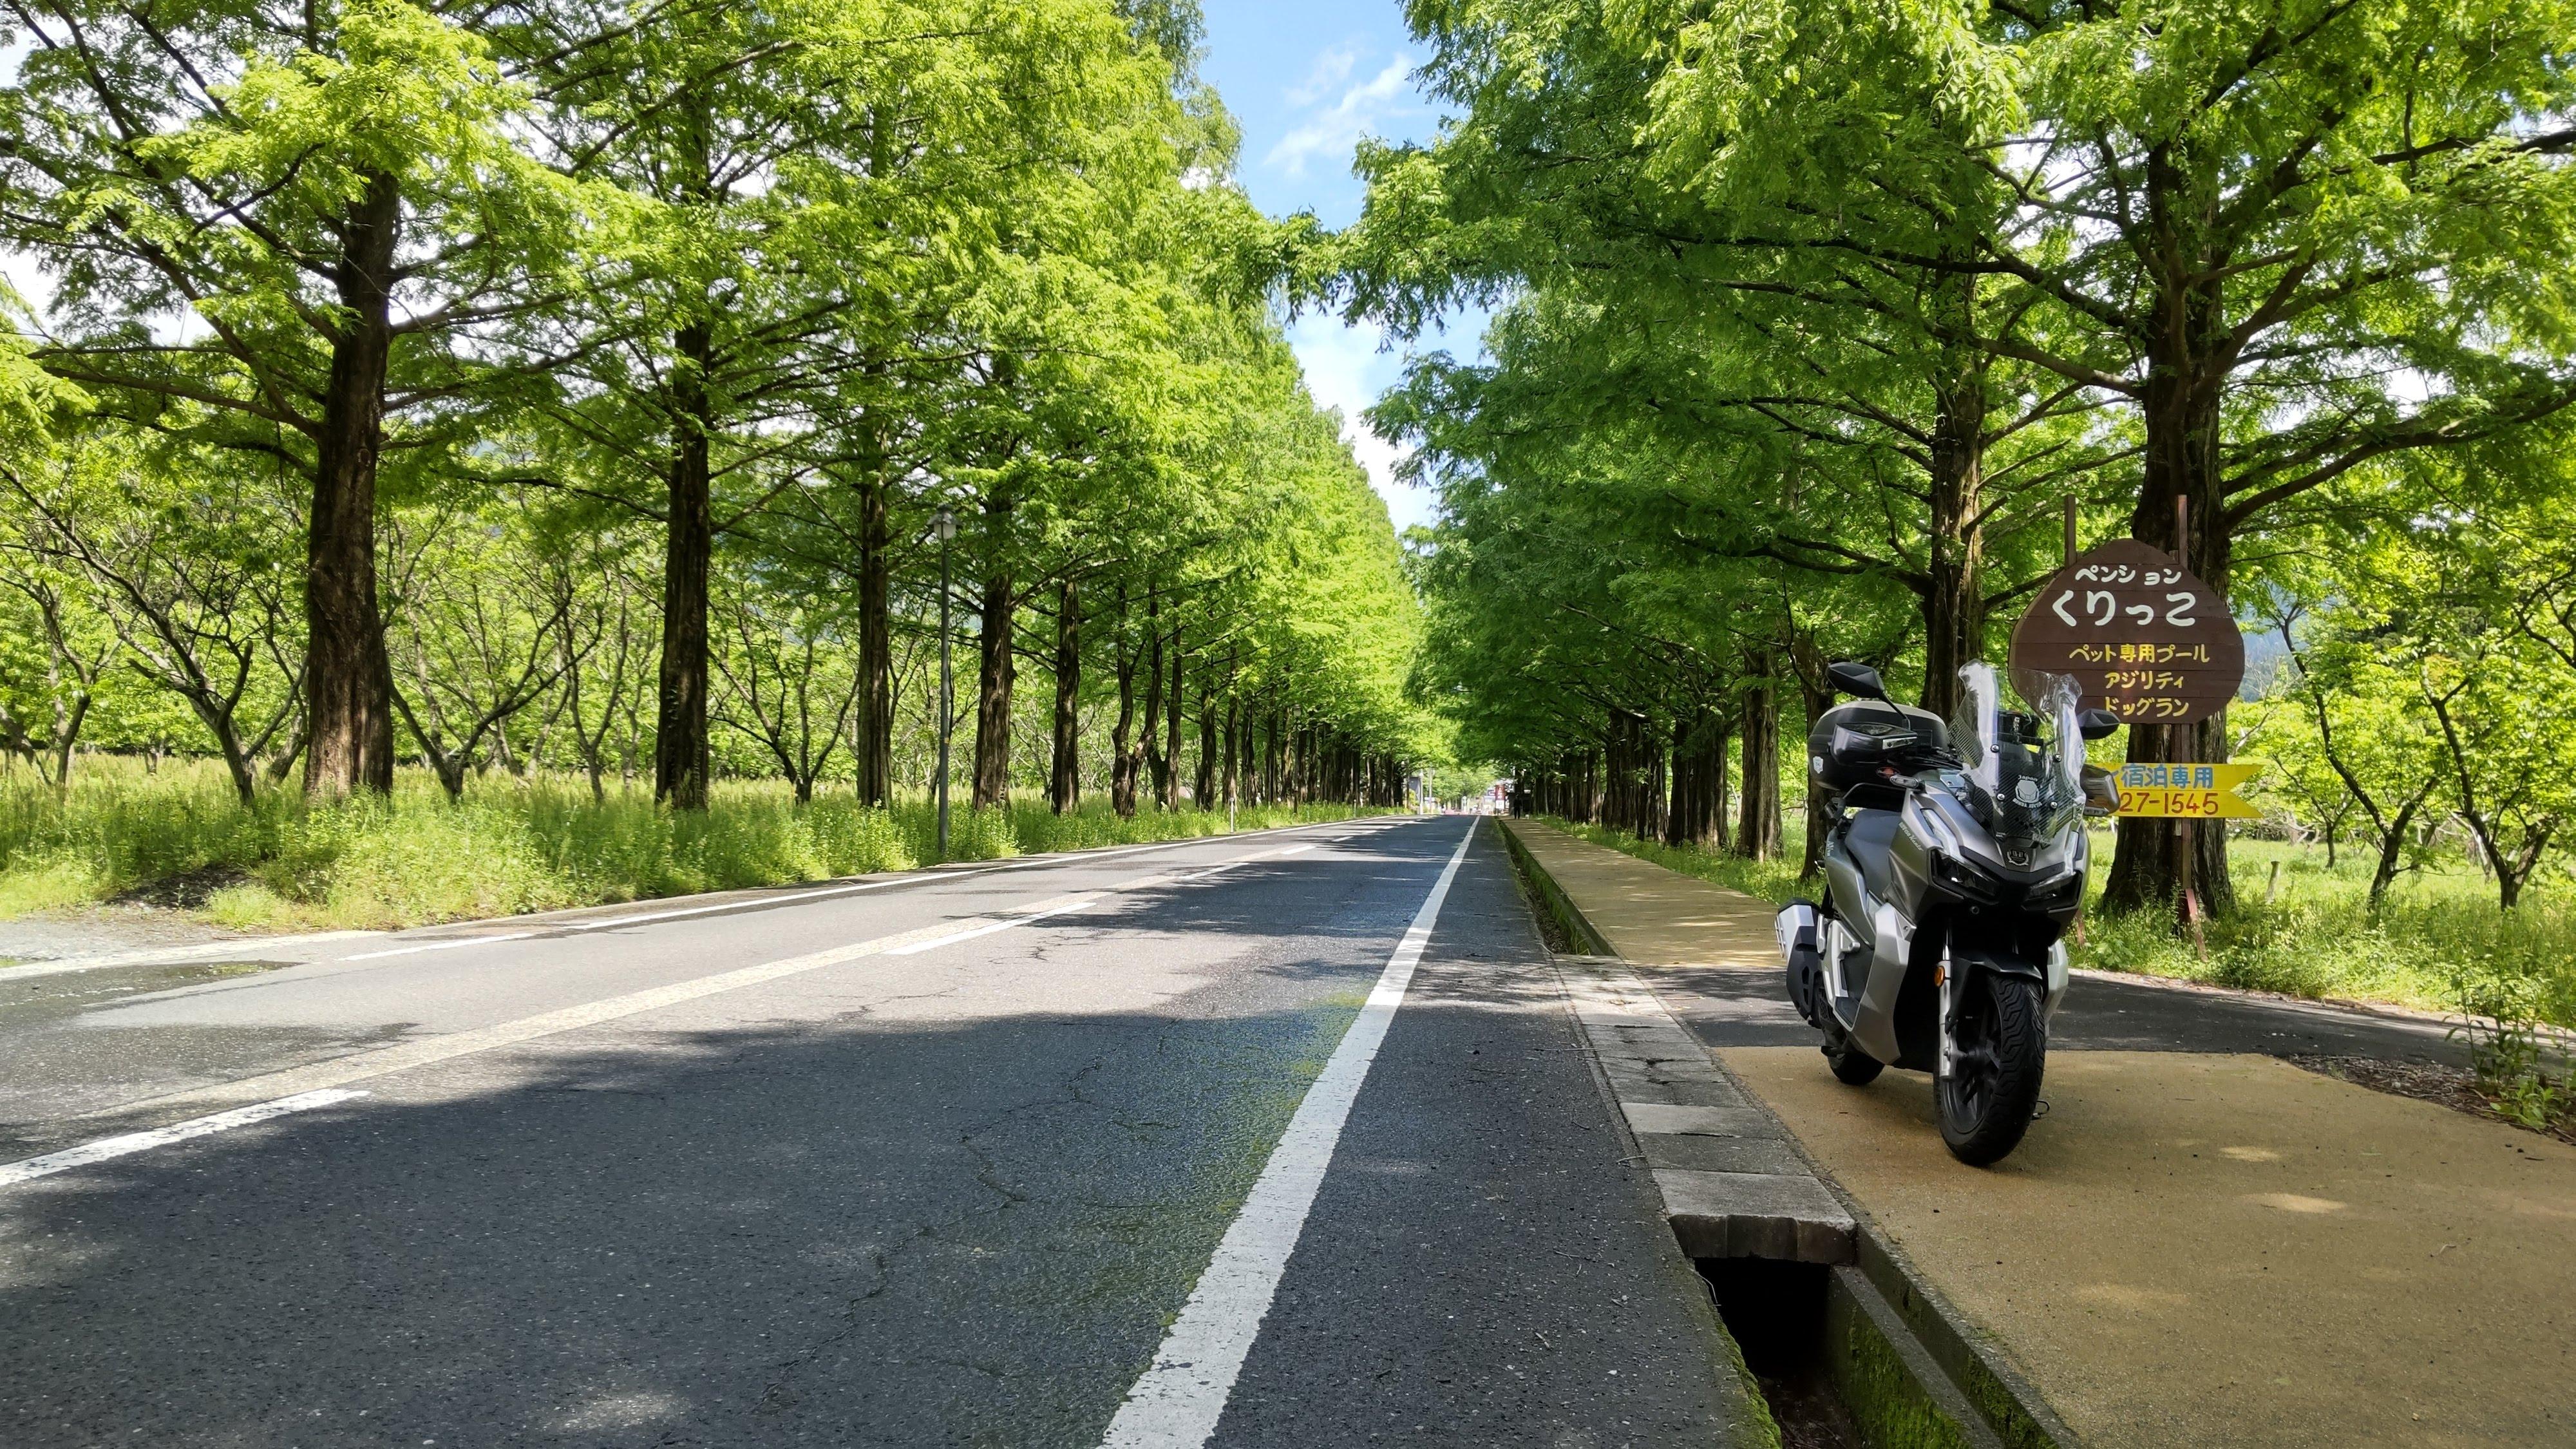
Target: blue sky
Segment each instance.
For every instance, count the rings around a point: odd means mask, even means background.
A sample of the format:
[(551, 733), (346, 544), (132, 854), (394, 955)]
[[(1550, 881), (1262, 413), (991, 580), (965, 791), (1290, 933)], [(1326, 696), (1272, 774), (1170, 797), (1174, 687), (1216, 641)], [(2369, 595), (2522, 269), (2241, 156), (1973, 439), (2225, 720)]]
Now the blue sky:
[[(1203, 76), (1216, 87), (1244, 131), (1238, 179), (1254, 202), (1273, 216), (1311, 209), (1327, 226), (1343, 226), (1358, 216), (1365, 188), (1349, 174), (1355, 145), (1364, 134), (1398, 140), (1429, 140), (1437, 130), (1438, 112), (1414, 86), (1411, 75), (1424, 50), (1410, 41), (1397, 0), (1207, 0)], [(1318, 402), (1343, 409), (1348, 435), (1400, 529), (1431, 519), (1430, 496), (1393, 480), (1397, 451), (1371, 433), (1357, 415), (1401, 375), (1402, 356), (1381, 350), (1376, 328), (1347, 328), (1334, 318), (1307, 316), (1293, 327), (1290, 338)], [(1472, 350), (1472, 331), (1448, 342), (1454, 351)]]

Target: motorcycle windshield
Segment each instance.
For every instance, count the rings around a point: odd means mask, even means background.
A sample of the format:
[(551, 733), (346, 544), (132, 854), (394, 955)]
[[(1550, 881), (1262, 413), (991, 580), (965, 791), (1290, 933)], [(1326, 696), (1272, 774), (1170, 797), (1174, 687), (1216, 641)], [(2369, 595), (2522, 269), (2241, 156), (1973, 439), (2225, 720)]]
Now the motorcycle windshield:
[(2030, 712), (2004, 709), (1999, 676), (1989, 665), (1976, 661), (1960, 670), (1961, 690), (1951, 735), (1978, 812), (1998, 840), (2028, 844), (2053, 837), (2080, 815), (2083, 747), (2077, 713), (2080, 686), (2069, 676), (2047, 675)]

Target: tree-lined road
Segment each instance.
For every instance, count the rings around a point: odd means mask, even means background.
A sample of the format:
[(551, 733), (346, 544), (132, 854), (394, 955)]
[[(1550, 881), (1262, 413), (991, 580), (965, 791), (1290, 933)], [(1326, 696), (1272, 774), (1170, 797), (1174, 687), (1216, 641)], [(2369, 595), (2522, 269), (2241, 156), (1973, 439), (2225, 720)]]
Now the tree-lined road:
[[(19, 1161), (303, 1091), (363, 1092), (286, 1116), (0, 1185), (0, 1439), (12, 1444), (1100, 1444), (1213, 1257), (1277, 1288), (1265, 1318), (1215, 1300), (1186, 1316), (1154, 1379), (1189, 1412), (1122, 1417), (1120, 1431), (1181, 1424), (1183, 1443), (1705, 1443), (1740, 1401), (1699, 1287), (1643, 1199), (1497, 840), (1450, 820), (1356, 824), (916, 877), (862, 891), (798, 892), (694, 915), (692, 902), (351, 944), (339, 958), (142, 994), (67, 996), (64, 975), (18, 984), (0, 1021), (0, 1084)], [(1236, 1224), (1243, 1201), (1301, 1204), (1274, 1179), (1321, 1142), (1328, 1165), (1301, 1221)], [(1185, 1354), (1257, 1325), (1238, 1377), (1194, 1387)], [(1311, 1081), (1367, 1070), (1341, 1121), (1318, 1092), (1289, 1149), (1276, 1150)], [(1408, 984), (1387, 967), (1435, 894), (1438, 914)], [(1359, 1045), (1401, 986), (1372, 1066)]]

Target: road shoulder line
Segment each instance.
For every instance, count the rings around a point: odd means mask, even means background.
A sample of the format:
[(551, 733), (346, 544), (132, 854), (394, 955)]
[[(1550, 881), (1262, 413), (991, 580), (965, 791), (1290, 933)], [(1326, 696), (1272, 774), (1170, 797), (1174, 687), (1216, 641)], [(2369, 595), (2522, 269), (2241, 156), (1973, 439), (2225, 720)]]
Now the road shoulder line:
[(1102, 1449), (1201, 1449), (1214, 1433), (1306, 1222), (1348, 1117), (1407, 989), (1476, 831), (1472, 821), (1386, 964), (1371, 994), (1298, 1107), (1146, 1372), (1139, 1377), (1107, 1428)]

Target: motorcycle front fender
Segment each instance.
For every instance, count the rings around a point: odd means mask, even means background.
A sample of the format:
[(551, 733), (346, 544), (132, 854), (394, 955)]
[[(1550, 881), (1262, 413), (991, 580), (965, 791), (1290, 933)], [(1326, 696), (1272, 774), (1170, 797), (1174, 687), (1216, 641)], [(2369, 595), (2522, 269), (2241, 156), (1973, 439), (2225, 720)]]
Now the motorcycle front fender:
[(1954, 969), (1962, 971), (1988, 971), (2030, 980), (2043, 991), (2043, 1018), (2052, 1020), (2064, 998), (2070, 978), (2068, 958), (2063, 941), (2052, 943), (2042, 959), (2034, 960), (2018, 953), (1962, 944), (1953, 940), (1951, 950)]

